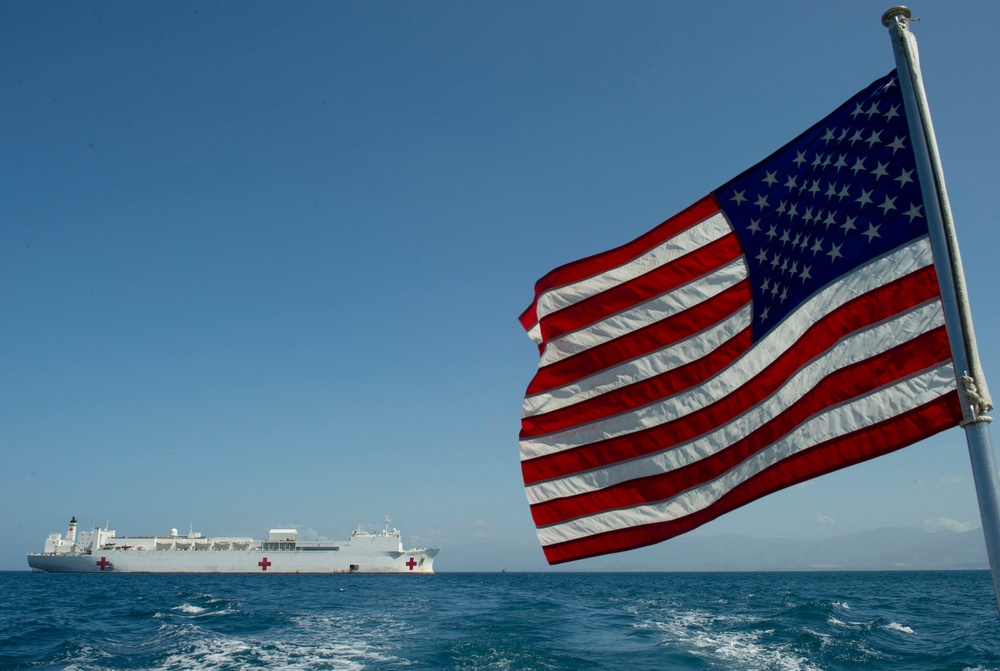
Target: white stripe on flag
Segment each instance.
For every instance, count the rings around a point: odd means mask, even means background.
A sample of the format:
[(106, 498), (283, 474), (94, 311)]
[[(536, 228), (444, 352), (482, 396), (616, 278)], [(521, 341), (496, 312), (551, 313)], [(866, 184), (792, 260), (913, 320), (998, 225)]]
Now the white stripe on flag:
[(797, 429), (718, 478), (684, 492), (666, 501), (641, 505), (627, 509), (608, 511), (537, 529), (539, 540), (545, 546), (624, 528), (634, 527), (677, 519), (706, 508), (728, 492), (776, 463), (818, 444), (833, 436), (840, 436), (869, 427), (927, 403), (953, 390), (955, 375), (953, 365), (949, 362), (931, 370), (903, 379), (844, 405), (836, 406), (800, 425)]

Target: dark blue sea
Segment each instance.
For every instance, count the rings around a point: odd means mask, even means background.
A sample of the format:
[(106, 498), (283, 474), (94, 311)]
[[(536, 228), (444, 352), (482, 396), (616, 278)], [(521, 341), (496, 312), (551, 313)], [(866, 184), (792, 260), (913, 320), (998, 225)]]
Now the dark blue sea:
[(338, 670), (674, 670), (715, 669), (764, 671), (913, 669), (1000, 670), (1000, 620), (988, 572), (783, 573), (574, 573), (440, 574), (432, 576), (250, 576), (60, 575), (0, 572), (0, 669), (159, 670), (333, 669)]

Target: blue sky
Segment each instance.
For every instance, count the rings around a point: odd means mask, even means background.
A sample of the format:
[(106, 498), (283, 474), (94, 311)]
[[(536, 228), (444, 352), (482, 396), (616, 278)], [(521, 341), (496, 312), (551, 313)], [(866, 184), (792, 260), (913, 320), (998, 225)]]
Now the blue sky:
[[(895, 65), (879, 7), (870, 3), (495, 2), (139, 3), (3, 2), (0, 6), (0, 377), (0, 538), (0, 569), (26, 569), (25, 555), (75, 515), (84, 527), (108, 521), (123, 534), (154, 534), (192, 525), (206, 534), (259, 536), (272, 527), (294, 526), (323, 537), (340, 537), (360, 522), (377, 529), (388, 514), (408, 545), (442, 546), (438, 570), (544, 569), (520, 480), (517, 445), (521, 398), (537, 364), (537, 351), (516, 322), (537, 278), (558, 265), (628, 241), (760, 160)], [(1000, 5), (982, 2), (914, 6), (914, 29), (958, 229), (986, 374), (1000, 370), (993, 291), (999, 232), (993, 210), (998, 157), (996, 49), (975, 31), (1000, 20)], [(957, 428), (890, 456), (795, 487), (737, 511), (693, 533), (822, 538), (886, 526), (967, 529), (980, 524), (964, 437)], [(656, 565), (657, 547), (632, 552), (626, 560)], [(578, 570), (604, 566), (598, 558), (573, 565)]]

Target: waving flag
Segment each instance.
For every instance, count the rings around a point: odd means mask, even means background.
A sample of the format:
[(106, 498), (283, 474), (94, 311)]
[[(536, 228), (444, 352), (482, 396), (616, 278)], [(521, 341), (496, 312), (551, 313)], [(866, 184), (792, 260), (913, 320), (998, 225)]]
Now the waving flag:
[(649, 545), (676, 536), (771, 492), (898, 449), (960, 423), (962, 416), (913, 153), (895, 72), (879, 79), (786, 146), (664, 223), (623, 246), (555, 269), (536, 283), (535, 300), (520, 319), (540, 348), (540, 364), (523, 401), (520, 452), (526, 492), (546, 557), (552, 564)]

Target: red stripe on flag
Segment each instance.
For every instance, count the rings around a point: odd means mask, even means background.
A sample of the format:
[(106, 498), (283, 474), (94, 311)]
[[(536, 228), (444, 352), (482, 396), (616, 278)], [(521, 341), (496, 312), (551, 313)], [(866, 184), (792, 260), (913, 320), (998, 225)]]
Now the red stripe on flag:
[(742, 249), (737, 236), (731, 233), (696, 250), (633, 279), (601, 292), (542, 318), (540, 324), (543, 344), (566, 333), (578, 330), (612, 315), (671, 291), (728, 264), (741, 256)]
[(598, 512), (666, 500), (685, 490), (715, 479), (754, 454), (768, 448), (808, 419), (836, 405), (873, 391), (884, 385), (948, 361), (951, 357), (946, 329), (942, 326), (919, 337), (857, 364), (839, 370), (823, 380), (798, 401), (756, 430), (722, 451), (678, 469), (653, 476), (631, 480), (601, 490), (535, 504), (531, 509), (536, 526), (542, 527)]
[(895, 451), (955, 425), (963, 418), (957, 391), (950, 392), (924, 405), (863, 430), (842, 436), (794, 455), (757, 475), (731, 490), (710, 506), (675, 520), (621, 529), (543, 547), (547, 562), (555, 564), (652, 545), (689, 531), (724, 514), (771, 493), (809, 479)]
[(530, 306), (522, 314), (519, 319), (525, 330), (530, 330), (538, 321), (536, 312), (538, 298), (548, 290), (576, 282), (598, 274), (608, 269), (622, 265), (671, 238), (681, 231), (711, 216), (720, 209), (714, 196), (710, 194), (686, 209), (630, 242), (616, 248), (558, 267), (538, 280), (535, 285), (535, 296)]
[(882, 286), (847, 303), (815, 323), (803, 336), (753, 379), (723, 398), (678, 420), (647, 429), (522, 461), (522, 473), (526, 485), (604, 466), (656, 452), (689, 440), (729, 421), (774, 392), (800, 367), (828, 349), (844, 336), (930, 300), (937, 295), (936, 276), (932, 266), (927, 266), (900, 279)]

